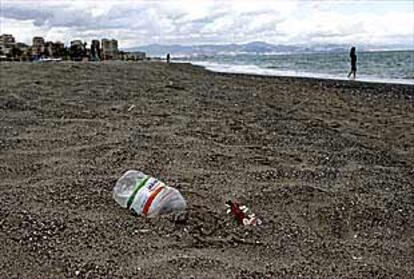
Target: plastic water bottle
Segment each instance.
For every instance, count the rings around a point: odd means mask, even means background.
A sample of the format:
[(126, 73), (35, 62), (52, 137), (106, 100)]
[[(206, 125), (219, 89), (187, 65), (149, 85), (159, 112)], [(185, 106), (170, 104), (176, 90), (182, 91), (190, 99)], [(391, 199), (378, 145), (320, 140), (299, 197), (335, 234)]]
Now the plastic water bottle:
[(155, 178), (135, 170), (128, 170), (123, 176), (119, 178), (113, 190), (113, 197), (118, 204), (133, 211), (139, 215), (150, 217), (177, 211), (183, 211), (186, 207), (186, 203), (179, 191), (174, 188), (168, 186), (162, 182)]

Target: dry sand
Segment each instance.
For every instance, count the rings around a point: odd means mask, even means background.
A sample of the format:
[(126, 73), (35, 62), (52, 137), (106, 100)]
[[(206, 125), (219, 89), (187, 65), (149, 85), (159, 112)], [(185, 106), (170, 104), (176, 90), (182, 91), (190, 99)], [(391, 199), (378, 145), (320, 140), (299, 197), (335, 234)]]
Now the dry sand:
[[(0, 278), (268, 278), (414, 278), (414, 86), (370, 84), (366, 83), (212, 73), (186, 64), (138, 63), (113, 63), (2, 64), (0, 71)], [(189, 204), (187, 219), (178, 221), (171, 215), (148, 220), (134, 216), (113, 201), (111, 191), (117, 178), (127, 169), (137, 169), (160, 178), (183, 193)], [(247, 205), (263, 219), (263, 226), (255, 228), (237, 226), (225, 212), (224, 202), (231, 197)]]

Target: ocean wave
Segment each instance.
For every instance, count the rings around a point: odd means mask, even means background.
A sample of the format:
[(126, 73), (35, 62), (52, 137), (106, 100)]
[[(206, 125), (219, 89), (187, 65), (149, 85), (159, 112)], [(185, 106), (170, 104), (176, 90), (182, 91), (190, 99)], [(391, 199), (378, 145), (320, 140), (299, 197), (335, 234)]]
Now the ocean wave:
[[(344, 80), (348, 80), (346, 71), (343, 75), (334, 75), (311, 72), (306, 72), (291, 70), (278, 70), (269, 66), (265, 68), (254, 65), (242, 65), (219, 63), (203, 61), (185, 61), (191, 64), (201, 66), (209, 70), (216, 72), (234, 73), (251, 74), (271, 76), (296, 77), (316, 78), (321, 79)], [(414, 79), (398, 79), (384, 78), (372, 76), (363, 76), (359, 75), (355, 81), (369, 82), (382, 83), (405, 84), (414, 85)]]

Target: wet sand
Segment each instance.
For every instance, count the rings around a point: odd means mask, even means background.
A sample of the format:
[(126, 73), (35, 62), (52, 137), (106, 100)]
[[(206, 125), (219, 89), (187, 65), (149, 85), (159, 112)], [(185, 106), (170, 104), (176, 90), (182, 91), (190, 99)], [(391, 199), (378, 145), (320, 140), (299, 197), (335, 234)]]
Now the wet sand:
[[(412, 278), (414, 270), (414, 86), (214, 73), (186, 64), (140, 63), (100, 63), (21, 64), (1, 63), (0, 71), (0, 278), (299, 278)], [(114, 202), (111, 191), (118, 177), (127, 169), (138, 169), (155, 176), (181, 191), (188, 203), (187, 218), (178, 220), (172, 215), (146, 219), (134, 216)], [(224, 202), (229, 199), (235, 199), (248, 206), (264, 221), (261, 227), (240, 227), (226, 214)]]

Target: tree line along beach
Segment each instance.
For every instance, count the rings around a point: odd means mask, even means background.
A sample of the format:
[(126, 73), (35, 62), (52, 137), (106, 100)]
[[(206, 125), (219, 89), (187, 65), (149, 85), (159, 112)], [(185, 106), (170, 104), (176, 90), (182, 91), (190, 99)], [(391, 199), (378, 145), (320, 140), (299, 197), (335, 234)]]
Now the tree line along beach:
[[(215, 73), (187, 63), (171, 64), (156, 62), (131, 63), (114, 61), (106, 63), (75, 63), (67, 62), (52, 64), (0, 63), (0, 278), (253, 278), (295, 278), (300, 275), (310, 278), (410, 278), (414, 272), (414, 94), (412, 85), (403, 85), (222, 73)], [(188, 202), (187, 219), (180, 223), (169, 215), (150, 219), (137, 218), (119, 207), (112, 199), (112, 189), (118, 177), (127, 169), (139, 169), (160, 178), (180, 191)], [(226, 215), (224, 203), (231, 197), (252, 208), (263, 221), (262, 226), (255, 228), (239, 227)]]

